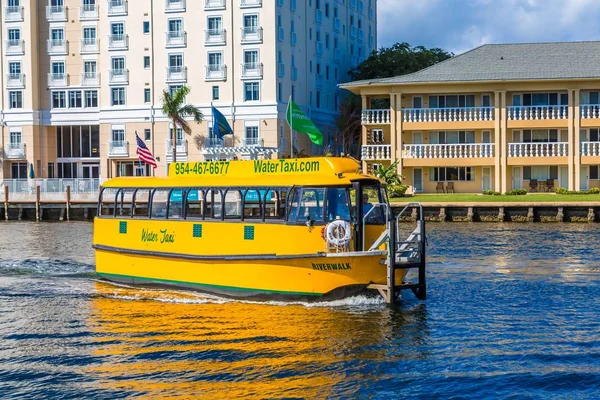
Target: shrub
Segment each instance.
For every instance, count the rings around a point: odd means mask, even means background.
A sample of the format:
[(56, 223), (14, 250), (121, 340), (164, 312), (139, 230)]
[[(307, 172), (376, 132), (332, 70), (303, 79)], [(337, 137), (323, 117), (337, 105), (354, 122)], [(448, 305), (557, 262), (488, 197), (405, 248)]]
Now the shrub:
[(592, 188), (588, 190), (578, 191), (570, 191), (564, 188), (557, 188), (555, 192), (559, 195), (564, 195), (568, 194), (575, 195), (581, 195), (596, 194), (600, 194), (600, 188)]
[(527, 194), (527, 190), (525, 189), (514, 189), (514, 190), (507, 192), (506, 191), (506, 195), (512, 196), (521, 195), (525, 195)]
[(560, 187), (555, 189), (555, 192), (560, 195), (568, 194), (570, 192), (565, 188)]
[(404, 196), (404, 195), (407, 190), (409, 186), (408, 185), (404, 185), (400, 184), (402, 185), (392, 185), (388, 186), (388, 190), (391, 197), (400, 197)]
[(591, 188), (589, 191), (590, 194), (600, 194), (600, 188)]
[(483, 192), (483, 195), (492, 195), (497, 196), (502, 194), (499, 192), (494, 191), (490, 190), (487, 190)]

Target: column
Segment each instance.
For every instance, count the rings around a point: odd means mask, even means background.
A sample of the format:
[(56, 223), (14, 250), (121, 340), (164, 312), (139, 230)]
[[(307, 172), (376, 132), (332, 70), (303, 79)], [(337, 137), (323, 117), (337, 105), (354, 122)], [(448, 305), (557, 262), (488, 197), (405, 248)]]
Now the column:
[(580, 111), (580, 89), (573, 90), (574, 102), (573, 114), (574, 120), (574, 129), (573, 150), (569, 149), (569, 153), (573, 153), (575, 174), (574, 185), (576, 191), (581, 190), (580, 186), (581, 178), (581, 139), (580, 134), (581, 130)]
[(494, 146), (495, 152), (494, 159), (495, 157), (494, 178), (494, 191), (501, 191), (501, 154), (504, 154), (501, 150), (501, 143), (500, 139), (501, 135), (501, 109), (500, 105), (501, 97), (501, 93), (497, 91), (494, 94)]
[(398, 167), (398, 174), (403, 175), (403, 155), (402, 149), (403, 145), (402, 140), (403, 127), (403, 123), (402, 112), (403, 114), (402, 105), (402, 94), (398, 93), (396, 96), (396, 108), (397, 106), (396, 115), (395, 137), (396, 143), (396, 150), (395, 148), (396, 155), (396, 159), (399, 160)]
[[(362, 145), (366, 145), (368, 143), (367, 138), (367, 128), (365, 124), (361, 123), (361, 128), (362, 132), (361, 137), (361, 141)], [(361, 97), (362, 102), (362, 106), (361, 109), (363, 110), (367, 110), (368, 106), (368, 101), (367, 96), (363, 95)], [(367, 168), (367, 162), (364, 160), (362, 160), (362, 169), (363, 173), (365, 173), (369, 172)]]
[[(575, 175), (574, 152), (574, 128), (573, 124), (574, 116), (574, 90), (568, 90), (568, 154), (568, 190), (575, 190)], [(578, 180), (577, 183), (578, 186)]]
[(500, 191), (504, 193), (510, 190), (508, 186), (507, 176), (507, 169), (509, 168), (507, 164), (508, 139), (506, 99), (506, 91), (503, 91), (499, 93), (500, 95), (500, 144), (499, 148), (500, 156), (501, 182), (501, 187)]
[(395, 94), (390, 94), (390, 138), (391, 152), (390, 150), (391, 164), (395, 161), (397, 157), (396, 150), (396, 133), (397, 107), (396, 98)]

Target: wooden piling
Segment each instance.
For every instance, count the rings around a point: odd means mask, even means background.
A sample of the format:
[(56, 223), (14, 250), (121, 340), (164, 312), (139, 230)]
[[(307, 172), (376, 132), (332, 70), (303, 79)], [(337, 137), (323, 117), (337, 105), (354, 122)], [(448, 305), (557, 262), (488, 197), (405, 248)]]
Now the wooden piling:
[(5, 220), (8, 221), (9, 217), (8, 207), (9, 205), (9, 190), (8, 186), (4, 186), (4, 202), (5, 216)]
[(36, 185), (36, 198), (35, 211), (35, 215), (36, 221), (40, 221), (41, 220), (40, 211), (40, 186)]
[(71, 190), (70, 185), (67, 185), (66, 188), (66, 218), (68, 222), (70, 219), (70, 210), (71, 194)]

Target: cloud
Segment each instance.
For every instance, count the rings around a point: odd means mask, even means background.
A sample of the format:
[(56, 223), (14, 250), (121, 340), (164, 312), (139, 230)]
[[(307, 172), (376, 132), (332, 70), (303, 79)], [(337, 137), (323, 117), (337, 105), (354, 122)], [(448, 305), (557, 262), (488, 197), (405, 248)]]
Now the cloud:
[(378, 0), (378, 46), (389, 46), (397, 42), (407, 42), (413, 45), (421, 45), (429, 47), (439, 47), (458, 54), (483, 44), (491, 43), (539, 42), (600, 40), (600, 1), (595, 0), (400, 0)]

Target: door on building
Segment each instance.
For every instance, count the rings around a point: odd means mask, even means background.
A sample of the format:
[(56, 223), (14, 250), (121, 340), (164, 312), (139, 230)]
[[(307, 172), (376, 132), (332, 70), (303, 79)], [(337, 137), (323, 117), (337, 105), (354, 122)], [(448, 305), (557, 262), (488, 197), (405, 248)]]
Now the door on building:
[(413, 132), (413, 144), (422, 144), (423, 142), (422, 132)]
[(423, 190), (423, 173), (421, 168), (414, 168), (413, 171), (413, 183), (414, 191), (417, 192), (422, 192)]
[(483, 167), (482, 170), (482, 191), (491, 190), (492, 190), (491, 173), (491, 168), (489, 167)]
[(512, 190), (519, 189), (523, 188), (522, 187), (522, 168), (519, 166), (515, 166), (514, 168), (513, 166), (512, 183)]
[(588, 190), (589, 188), (589, 166), (581, 166), (580, 173), (580, 190)]
[(100, 169), (99, 165), (86, 165), (84, 164), (82, 168), (82, 177), (85, 179), (95, 179), (99, 178), (100, 174)]
[(568, 188), (569, 182), (568, 166), (562, 166), (560, 167), (559, 176), (559, 187), (564, 188)]

